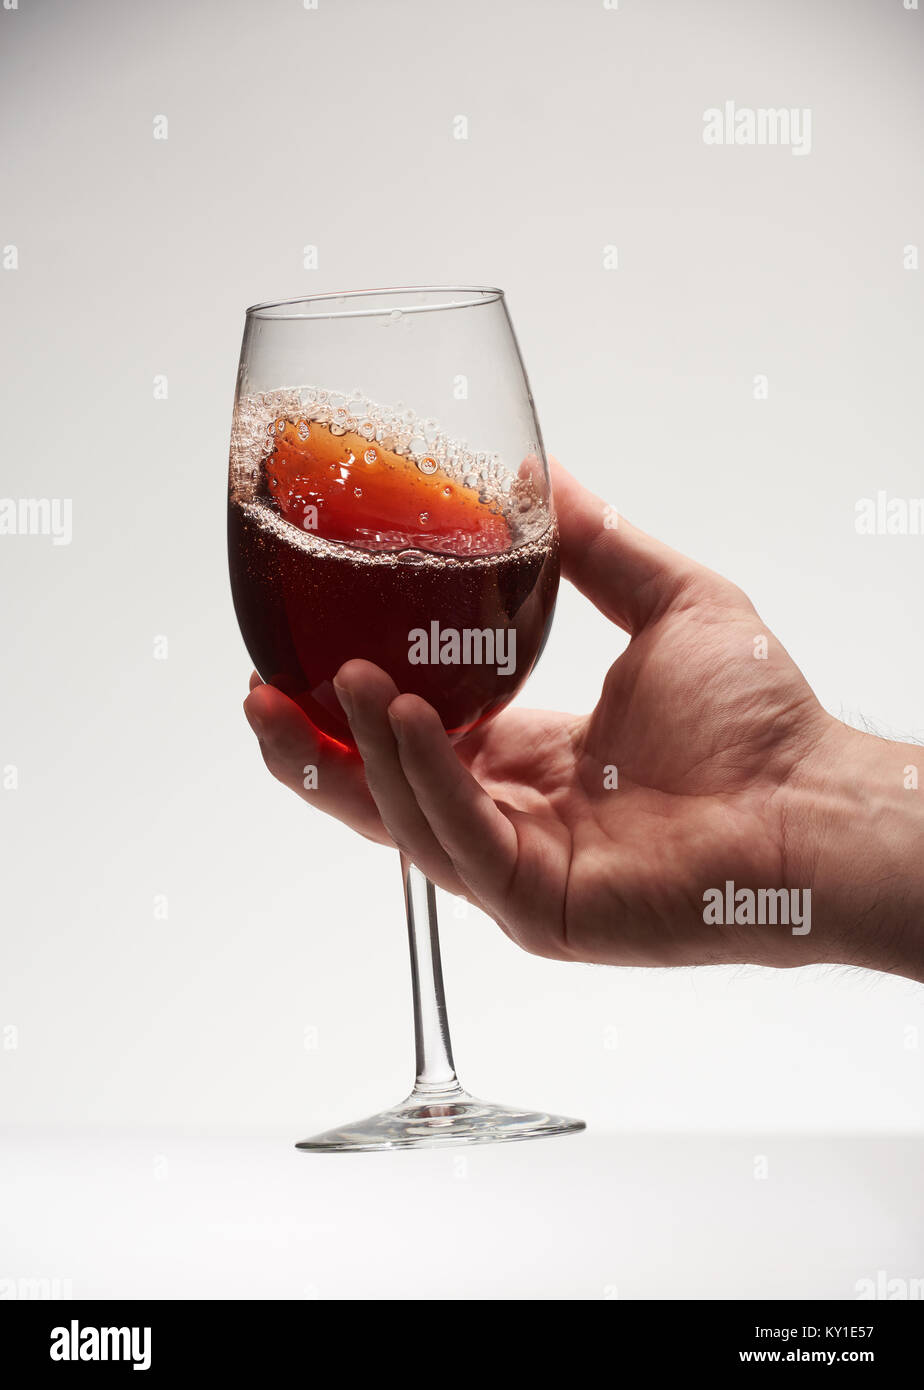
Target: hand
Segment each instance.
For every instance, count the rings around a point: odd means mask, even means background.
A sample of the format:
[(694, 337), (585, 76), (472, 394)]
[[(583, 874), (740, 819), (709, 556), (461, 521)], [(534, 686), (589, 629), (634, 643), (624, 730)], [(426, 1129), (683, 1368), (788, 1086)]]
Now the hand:
[[(857, 880), (856, 866), (865, 863), (873, 880), (909, 873), (920, 828), (916, 802), (903, 802), (900, 769), (915, 751), (851, 731), (824, 712), (802, 675), (738, 588), (619, 519), (616, 529), (606, 528), (607, 507), (556, 465), (553, 474), (565, 576), (632, 639), (609, 670), (599, 701), (590, 716), (509, 709), (453, 747), (434, 710), (417, 696), (400, 694), (387, 674), (363, 660), (346, 663), (334, 681), (363, 760), (322, 740), (294, 703), (255, 677), (245, 708), (272, 773), (308, 800), (373, 840), (401, 848), (436, 884), (481, 906), (525, 950), (558, 959), (647, 966), (743, 962), (782, 966), (831, 961), (865, 964), (921, 978), (917, 917), (920, 895), (901, 906)], [(810, 933), (794, 935), (789, 926), (705, 922), (703, 894), (730, 881), (738, 888), (813, 889)], [(856, 823), (850, 771), (862, 766), (867, 799), (888, 823), (884, 846)], [(303, 767), (318, 765), (318, 791), (303, 790)]]

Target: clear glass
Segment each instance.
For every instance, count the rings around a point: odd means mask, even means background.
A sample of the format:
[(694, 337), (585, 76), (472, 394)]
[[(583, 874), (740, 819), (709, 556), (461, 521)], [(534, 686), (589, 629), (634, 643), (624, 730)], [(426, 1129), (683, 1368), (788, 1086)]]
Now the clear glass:
[[(232, 429), (228, 519), (231, 586), (241, 632), (258, 673), (299, 704), (322, 737), (359, 756), (332, 682), (345, 660), (362, 657), (385, 669), (399, 688), (430, 700), (454, 741), (462, 739), (513, 699), (540, 655), (551, 621), (558, 581), (557, 535), (547, 465), (532, 399), (503, 294), (495, 288), (413, 288), (353, 292), (258, 305), (247, 311)], [(301, 1142), (309, 1150), (372, 1150), (524, 1139), (581, 1130), (582, 1121), (478, 1101), (461, 1088), (453, 1063), (441, 969), (435, 891), (424, 875), (401, 857), (410, 948), (416, 1048), (416, 1081), (410, 1096), (398, 1106)]]

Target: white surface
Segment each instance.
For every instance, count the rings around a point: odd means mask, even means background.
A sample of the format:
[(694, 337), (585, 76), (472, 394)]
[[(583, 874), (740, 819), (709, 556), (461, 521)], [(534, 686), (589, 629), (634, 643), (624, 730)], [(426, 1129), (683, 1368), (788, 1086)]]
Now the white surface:
[[(309, 811), (267, 777), (240, 709), (250, 667), (234, 622), (225, 570), (224, 503), (227, 440), (244, 305), (260, 299), (371, 284), (496, 282), (507, 289), (549, 448), (634, 521), (742, 583), (832, 710), (863, 713), (896, 735), (922, 730), (921, 537), (857, 536), (853, 509), (860, 496), (921, 494), (920, 338), (924, 273), (901, 270), (903, 245), (923, 241), (924, 16), (892, 0), (628, 0), (608, 11), (596, 0), (322, 1), (315, 12), (292, 0), (29, 3), (0, 14), (5, 179), (0, 244), (19, 246), (19, 270), (0, 273), (3, 495), (73, 498), (73, 544), (54, 548), (45, 537), (1, 538), (0, 768), (18, 767), (19, 790), (0, 790), (3, 925), (0, 940), (0, 1115), (15, 1125), (229, 1127), (289, 1134), (302, 1104), (316, 1129), (390, 1103), (405, 1092), (411, 1045), (408, 976), (397, 861)], [(444, 946), (450, 1013), (462, 1079), (475, 1093), (581, 1114), (600, 1129), (919, 1132), (924, 1128), (924, 991), (900, 981), (841, 971), (606, 971), (527, 959), (474, 912), (454, 920), (448, 908)], [(585, 711), (624, 639), (567, 589), (545, 657), (523, 700)], [(725, 101), (813, 108), (813, 152), (703, 146), (702, 111)], [(242, 1222), (257, 1220), (290, 1156), (273, 1154), (272, 1179), (249, 1167), (241, 1172)], [(487, 1165), (565, 1163), (564, 1148), (474, 1160)], [(27, 1172), (37, 1213), (56, 1190)], [(753, 375), (769, 374), (770, 398), (753, 400)], [(602, 1255), (586, 1274), (590, 1285), (611, 1278)], [(605, 245), (619, 246), (619, 271), (603, 270)], [(169, 140), (151, 138), (156, 114), (169, 117)], [(469, 140), (452, 139), (457, 113), (469, 116)], [(318, 245), (319, 270), (303, 269), (304, 245)], [(152, 398), (158, 373), (169, 377), (169, 399)]]
[(74, 1297), (97, 1298), (643, 1298), (856, 1298), (858, 1280), (924, 1278), (924, 1212), (920, 1182), (924, 1144), (914, 1139), (592, 1134), (517, 1144), (385, 1155), (309, 1155), (291, 1149), (292, 1135), (267, 1138), (5, 1134), (0, 1145), (0, 1278), (69, 1279)]

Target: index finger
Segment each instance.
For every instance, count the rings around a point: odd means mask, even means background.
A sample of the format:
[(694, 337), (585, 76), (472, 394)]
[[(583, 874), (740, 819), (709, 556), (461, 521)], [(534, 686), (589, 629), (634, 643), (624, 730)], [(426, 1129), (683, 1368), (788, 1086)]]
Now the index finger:
[(693, 561), (629, 523), (612, 507), (580, 484), (556, 459), (550, 459), (554, 498), (561, 541), (562, 572), (605, 616), (632, 635), (664, 608), (697, 572), (706, 572)]

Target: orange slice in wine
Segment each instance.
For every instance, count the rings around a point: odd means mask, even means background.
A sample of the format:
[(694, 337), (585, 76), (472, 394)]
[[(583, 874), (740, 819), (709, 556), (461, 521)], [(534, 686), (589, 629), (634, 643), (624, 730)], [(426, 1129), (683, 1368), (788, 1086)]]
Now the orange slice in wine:
[(499, 553), (510, 549), (511, 534), (502, 510), (483, 501), (477, 491), (445, 473), (434, 458), (411, 459), (353, 432), (334, 434), (328, 425), (310, 421), (286, 422), (278, 421), (274, 451), (264, 462), (268, 489), (285, 520), (325, 538), (377, 549), (416, 549), (462, 555)]

